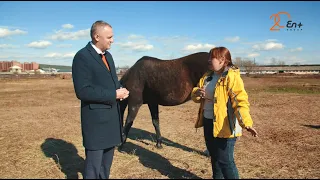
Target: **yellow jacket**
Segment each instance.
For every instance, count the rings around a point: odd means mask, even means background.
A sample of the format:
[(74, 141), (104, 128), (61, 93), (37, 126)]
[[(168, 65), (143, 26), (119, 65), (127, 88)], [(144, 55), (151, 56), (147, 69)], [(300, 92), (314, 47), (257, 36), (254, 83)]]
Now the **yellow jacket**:
[[(243, 81), (240, 76), (240, 71), (237, 67), (231, 66), (229, 70), (223, 73), (217, 82), (215, 87), (214, 100), (214, 108), (213, 106), (215, 120), (213, 129), (214, 133), (214, 137), (224, 138), (228, 138), (237, 137), (242, 135), (242, 128), (248, 127), (252, 127), (253, 123), (252, 119), (249, 112), (249, 107), (248, 96), (244, 88)], [(197, 86), (193, 88), (191, 95), (191, 99), (195, 102), (200, 104), (197, 120), (195, 124), (195, 128), (203, 127), (203, 115), (204, 99), (199, 97), (195, 95), (196, 90), (203, 87), (205, 81), (207, 77), (213, 71), (207, 71), (200, 80)]]

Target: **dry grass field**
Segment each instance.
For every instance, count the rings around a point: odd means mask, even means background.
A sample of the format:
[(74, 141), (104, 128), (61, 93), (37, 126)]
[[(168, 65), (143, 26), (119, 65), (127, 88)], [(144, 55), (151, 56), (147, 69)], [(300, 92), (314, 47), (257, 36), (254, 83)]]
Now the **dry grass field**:
[[(71, 79), (64, 79), (58, 78), (26, 79), (0, 79), (0, 172), (0, 178), (82, 178), (82, 169), (84, 158), (80, 125), (80, 102), (75, 96)], [(248, 91), (254, 125), (259, 133), (259, 138), (253, 138), (247, 132), (237, 141), (235, 149), (235, 158), (241, 178), (320, 178), (320, 115), (319, 111), (320, 103), (320, 77), (301, 77), (297, 76), (279, 77), (269, 76), (271, 77), (244, 77), (245, 87)], [(205, 148), (202, 127), (196, 131), (193, 127), (199, 105), (190, 101), (182, 105), (171, 107), (160, 106), (160, 126), (164, 140), (163, 149), (155, 149), (154, 131), (147, 105), (142, 106), (134, 123), (123, 151), (116, 150), (110, 178), (159, 178), (163, 179), (172, 178), (211, 178), (212, 173), (209, 158), (201, 154)]]

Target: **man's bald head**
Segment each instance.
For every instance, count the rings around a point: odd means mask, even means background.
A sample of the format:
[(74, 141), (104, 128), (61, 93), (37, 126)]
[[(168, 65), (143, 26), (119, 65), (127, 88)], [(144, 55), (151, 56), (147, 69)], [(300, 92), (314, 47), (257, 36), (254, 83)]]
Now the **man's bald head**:
[(94, 38), (95, 35), (99, 30), (105, 28), (103, 27), (108, 27), (112, 28), (111, 25), (106, 22), (105, 22), (101, 20), (98, 20), (100, 21), (96, 21), (94, 24), (93, 22), (90, 33), (91, 38), (94, 42), (95, 39)]

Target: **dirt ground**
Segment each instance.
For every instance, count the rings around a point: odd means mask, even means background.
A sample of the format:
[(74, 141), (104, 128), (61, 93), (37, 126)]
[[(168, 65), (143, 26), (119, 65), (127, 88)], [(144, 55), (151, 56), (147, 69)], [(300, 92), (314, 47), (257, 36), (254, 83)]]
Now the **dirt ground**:
[[(48, 79), (0, 79), (0, 162), (0, 178), (82, 178), (84, 155), (80, 125), (80, 102), (75, 95), (71, 79), (52, 78)], [(251, 105), (251, 114), (254, 121), (254, 125), (260, 136), (255, 138), (246, 133), (237, 141), (235, 149), (235, 159), (241, 178), (320, 178), (320, 129), (320, 115), (319, 111), (320, 103), (320, 85), (319, 76), (311, 78), (287, 76), (289, 77), (243, 77)], [(201, 154), (205, 148), (202, 128), (197, 130), (193, 128), (199, 104), (190, 101), (179, 106), (167, 107), (160, 106), (160, 122), (161, 132), (164, 138), (163, 149), (155, 149), (154, 131), (147, 105), (142, 106), (130, 132), (128, 140), (122, 152), (116, 150), (112, 167), (110, 178), (151, 178), (159, 178), (163, 179), (172, 178), (211, 178), (212, 174), (209, 158)]]

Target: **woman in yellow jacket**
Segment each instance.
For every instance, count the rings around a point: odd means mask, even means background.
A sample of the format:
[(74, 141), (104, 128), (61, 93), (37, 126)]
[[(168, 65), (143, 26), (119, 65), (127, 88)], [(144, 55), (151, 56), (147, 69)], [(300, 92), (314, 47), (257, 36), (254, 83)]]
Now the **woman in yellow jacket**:
[(252, 127), (253, 123), (249, 111), (249, 107), (248, 96), (244, 88), (243, 82), (240, 76), (240, 72), (238, 68), (234, 66), (231, 59), (231, 55), (228, 49), (224, 47), (217, 47), (210, 50), (210, 56), (208, 62), (208, 67), (209, 69), (200, 80), (197, 86), (193, 88), (191, 95), (193, 101), (200, 104), (198, 116), (195, 126), (196, 128), (203, 127), (204, 129), (204, 135), (207, 148), (211, 157), (211, 162), (214, 180), (222, 178), (229, 179), (239, 179), (238, 170), (234, 161), (234, 148), (237, 137), (242, 136), (242, 128), (243, 128), (250, 132), (254, 137), (258, 136), (256, 130)]

